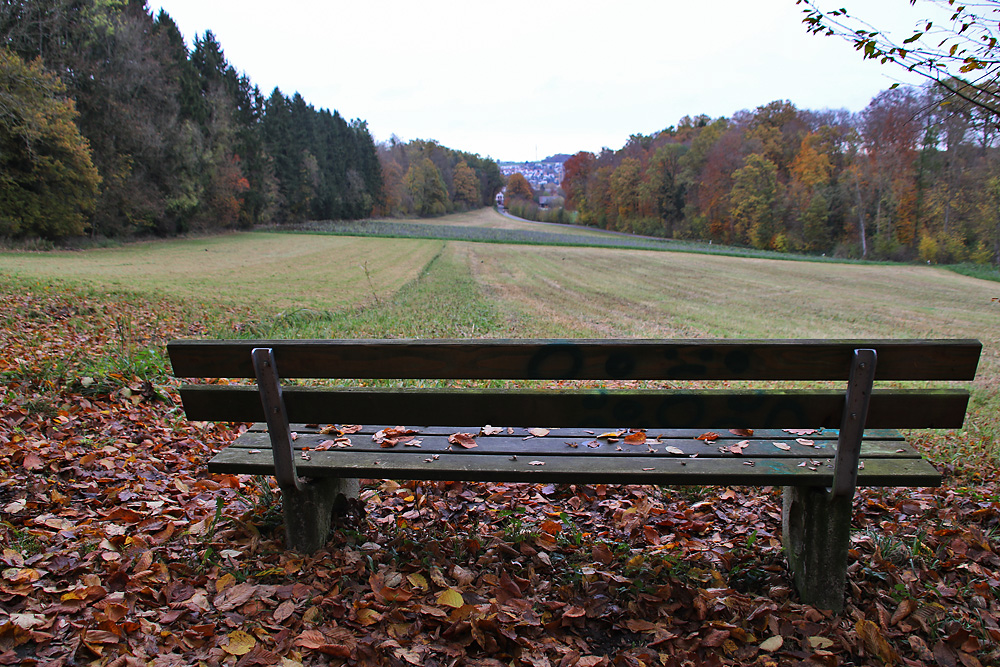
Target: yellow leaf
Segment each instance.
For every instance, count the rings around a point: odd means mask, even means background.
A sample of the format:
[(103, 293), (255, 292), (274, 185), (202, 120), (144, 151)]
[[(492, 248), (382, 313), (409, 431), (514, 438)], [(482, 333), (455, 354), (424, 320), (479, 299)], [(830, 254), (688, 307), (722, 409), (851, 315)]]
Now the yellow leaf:
[(236, 578), (230, 573), (226, 573), (216, 581), (216, 592), (220, 593), (236, 583)]
[(437, 599), (437, 603), (451, 607), (456, 609), (462, 607), (465, 603), (464, 599), (460, 592), (454, 589), (450, 588), (440, 594)]
[(415, 573), (407, 575), (407, 579), (413, 587), (426, 591), (429, 589), (429, 584), (426, 578), (422, 574)]
[(253, 636), (242, 630), (237, 630), (228, 634), (228, 644), (221, 647), (224, 651), (233, 655), (244, 655), (254, 648), (257, 642)]

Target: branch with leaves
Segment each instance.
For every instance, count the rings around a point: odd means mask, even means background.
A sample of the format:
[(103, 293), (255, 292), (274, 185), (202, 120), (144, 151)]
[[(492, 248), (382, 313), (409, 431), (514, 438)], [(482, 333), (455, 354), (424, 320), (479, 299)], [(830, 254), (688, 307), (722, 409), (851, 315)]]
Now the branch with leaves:
[[(958, 98), (982, 109), (1000, 121), (1000, 0), (960, 4), (952, 0), (921, 0), (931, 18), (921, 21), (910, 36), (898, 43), (886, 33), (842, 8), (824, 11), (812, 0), (796, 0), (796, 4), (804, 6), (804, 23), (811, 34), (842, 37), (852, 42), (865, 59), (877, 60), (884, 64), (892, 64), (936, 82), (948, 93), (948, 99)], [(910, 0), (911, 6), (917, 6), (917, 0)]]

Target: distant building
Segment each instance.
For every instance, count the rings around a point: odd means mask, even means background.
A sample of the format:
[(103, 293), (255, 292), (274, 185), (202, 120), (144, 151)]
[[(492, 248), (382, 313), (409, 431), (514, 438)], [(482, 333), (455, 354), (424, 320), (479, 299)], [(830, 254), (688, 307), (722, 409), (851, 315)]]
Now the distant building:
[(557, 188), (561, 183), (563, 176), (563, 163), (555, 161), (546, 161), (542, 162), (501, 162), (500, 167), (502, 174), (507, 177), (516, 172), (520, 172), (535, 191), (542, 190), (547, 184)]

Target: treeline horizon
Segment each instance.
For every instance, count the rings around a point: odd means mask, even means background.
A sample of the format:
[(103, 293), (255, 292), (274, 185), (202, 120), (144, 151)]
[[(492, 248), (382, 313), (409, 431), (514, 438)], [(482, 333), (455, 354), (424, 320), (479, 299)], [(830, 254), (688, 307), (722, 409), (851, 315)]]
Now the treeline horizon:
[[(619, 150), (604, 149), (600, 154), (578, 152), (565, 162), (562, 186), (567, 211), (573, 211), (576, 223), (610, 230), (681, 239), (701, 240), (762, 249), (861, 258), (942, 263), (965, 262), (1000, 265), (1000, 154), (996, 118), (954, 97), (945, 103), (946, 95), (932, 85), (922, 88), (899, 87), (881, 92), (859, 113), (842, 110), (802, 111), (788, 101), (777, 101), (727, 117), (686, 116), (676, 125), (648, 136), (636, 134)], [(540, 211), (551, 219), (553, 211)]]
[(277, 87), (266, 97), (247, 75), (230, 64), (211, 30), (196, 36), (190, 49), (173, 19), (163, 9), (154, 17), (143, 0), (30, 0), (0, 4), (0, 238), (32, 238), (164, 236), (316, 220), (359, 219), (373, 215), (436, 214), (487, 204), (502, 185), (498, 166), (490, 160), (428, 142), (399, 143), (395, 138), (378, 148), (364, 120), (345, 120), (336, 110), (317, 109), (297, 93), (289, 97)]

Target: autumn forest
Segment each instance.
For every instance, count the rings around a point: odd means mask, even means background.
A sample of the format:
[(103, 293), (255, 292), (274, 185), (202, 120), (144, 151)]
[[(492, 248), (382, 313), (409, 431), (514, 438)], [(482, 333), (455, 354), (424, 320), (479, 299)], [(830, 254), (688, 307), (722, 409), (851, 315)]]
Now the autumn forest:
[(608, 229), (788, 251), (882, 259), (990, 263), (1000, 261), (1000, 156), (996, 148), (996, 126), (980, 109), (955, 102), (943, 106), (935, 87), (923, 89), (901, 88), (883, 91), (862, 112), (800, 110), (788, 101), (777, 101), (727, 118), (685, 117), (675, 126), (650, 136), (634, 135), (621, 150), (576, 154), (566, 162), (563, 185), (568, 209), (577, 210), (579, 222)]

